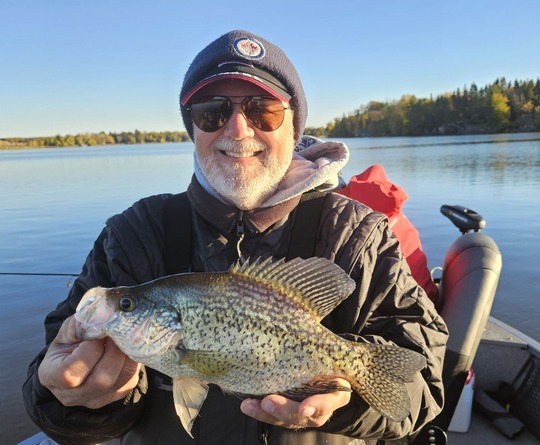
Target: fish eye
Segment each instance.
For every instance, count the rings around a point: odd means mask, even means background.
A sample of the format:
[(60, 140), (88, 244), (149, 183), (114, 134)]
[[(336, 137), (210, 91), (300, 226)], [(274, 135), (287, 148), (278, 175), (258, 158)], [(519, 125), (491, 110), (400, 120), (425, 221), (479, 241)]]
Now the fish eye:
[(124, 312), (130, 312), (136, 309), (138, 305), (138, 303), (136, 297), (128, 294), (121, 297), (118, 303), (119, 309)]

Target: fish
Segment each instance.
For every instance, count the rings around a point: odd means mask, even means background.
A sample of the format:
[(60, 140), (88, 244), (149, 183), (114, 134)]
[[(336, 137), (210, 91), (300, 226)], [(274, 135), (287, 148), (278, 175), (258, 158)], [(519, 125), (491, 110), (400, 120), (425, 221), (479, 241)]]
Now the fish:
[[(176, 411), (184, 428), (189, 434), (207, 395), (210, 384), (218, 385), (224, 392), (244, 398), (262, 398), (269, 394), (280, 394), (290, 399), (300, 401), (314, 394), (345, 390), (354, 391), (375, 410), (392, 421), (400, 422), (409, 415), (410, 401), (405, 386), (427, 363), (422, 353), (394, 345), (365, 343), (344, 339), (322, 325), (320, 321), (354, 292), (357, 283), (342, 269), (329, 259), (314, 257), (309, 259), (275, 260), (271, 258), (235, 263), (227, 272), (193, 272), (171, 275), (138, 285), (108, 288), (94, 287), (85, 293), (76, 310), (77, 335), (84, 341), (109, 336), (128, 357), (170, 377), (173, 382), (173, 396)], [(337, 377), (350, 382), (351, 389), (338, 384)]]

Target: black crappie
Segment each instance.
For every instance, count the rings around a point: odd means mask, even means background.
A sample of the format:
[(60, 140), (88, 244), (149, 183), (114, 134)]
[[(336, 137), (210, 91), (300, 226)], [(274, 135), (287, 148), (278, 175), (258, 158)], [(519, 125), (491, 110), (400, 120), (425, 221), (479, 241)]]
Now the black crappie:
[(355, 290), (355, 282), (338, 266), (325, 258), (311, 258), (306, 260), (295, 259), (288, 262), (267, 260), (235, 265), (226, 273), (188, 273), (169, 276), (133, 287), (92, 288), (83, 296), (76, 313), (81, 338), (88, 339), (110, 336), (124, 353), (133, 359), (172, 377), (176, 410), (188, 433), (207, 395), (208, 383), (218, 384), (223, 390), (243, 396), (261, 397), (273, 393), (278, 393), (295, 400), (302, 400), (311, 394), (339, 390), (332, 384), (336, 376), (348, 380), (352, 388), (371, 406), (389, 419), (400, 422), (409, 414), (410, 404), (404, 383), (412, 381), (414, 374), (425, 366), (425, 358), (419, 353), (399, 347), (346, 341), (318, 323)]

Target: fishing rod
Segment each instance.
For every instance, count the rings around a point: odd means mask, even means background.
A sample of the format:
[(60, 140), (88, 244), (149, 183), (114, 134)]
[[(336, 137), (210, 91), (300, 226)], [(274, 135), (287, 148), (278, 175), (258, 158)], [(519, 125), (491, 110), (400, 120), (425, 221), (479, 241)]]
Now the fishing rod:
[(65, 273), (56, 273), (34, 272), (0, 272), (0, 276), (24, 276), (28, 277), (32, 276), (51, 277), (68, 277), (66, 285), (69, 289), (72, 286), (74, 278), (79, 276), (79, 274)]
[(72, 277), (76, 277), (80, 274), (60, 273), (46, 273), (24, 272), (0, 272), (1, 277), (2, 276), (51, 276)]

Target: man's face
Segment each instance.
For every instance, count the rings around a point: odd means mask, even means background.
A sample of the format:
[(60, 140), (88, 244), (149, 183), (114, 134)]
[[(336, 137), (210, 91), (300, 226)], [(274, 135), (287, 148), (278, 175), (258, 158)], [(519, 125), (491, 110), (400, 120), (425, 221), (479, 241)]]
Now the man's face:
[(250, 210), (256, 208), (272, 195), (290, 165), (295, 143), (291, 109), (286, 109), (283, 124), (274, 131), (266, 132), (257, 128), (244, 117), (239, 104), (245, 96), (268, 96), (269, 94), (257, 86), (242, 80), (225, 80), (212, 83), (201, 90), (196, 96), (229, 96), (234, 103), (232, 115), (223, 127), (214, 132), (204, 132), (194, 125), (194, 135), (197, 159), (203, 173), (210, 184), (226, 201), (242, 210)]

